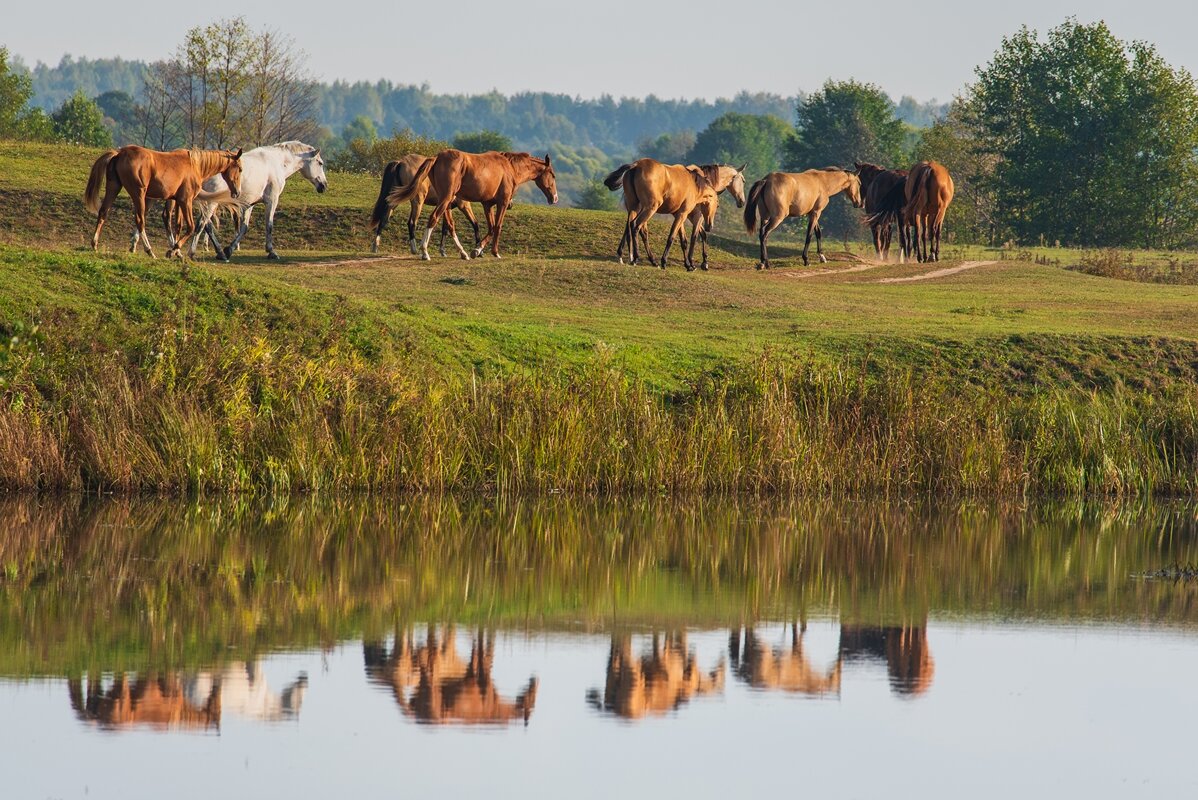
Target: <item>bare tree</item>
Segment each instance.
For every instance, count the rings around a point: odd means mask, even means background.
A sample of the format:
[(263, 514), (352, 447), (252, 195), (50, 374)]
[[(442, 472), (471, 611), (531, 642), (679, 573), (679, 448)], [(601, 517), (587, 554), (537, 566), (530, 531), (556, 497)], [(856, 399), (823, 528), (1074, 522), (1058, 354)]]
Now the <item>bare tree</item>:
[(296, 49), (293, 39), (267, 29), (258, 38), (257, 58), (250, 68), (248, 102), (244, 139), (249, 143), (257, 145), (289, 139), (310, 139), (317, 130), (315, 115), (316, 95), (313, 81), (305, 68), (306, 52)]
[(179, 124), (177, 106), (171, 96), (169, 87), (176, 81), (172, 74), (175, 68), (172, 61), (161, 61), (150, 64), (146, 71), (143, 88), (143, 102), (137, 106), (137, 112), (142, 131), (142, 145), (165, 149), (177, 145)]

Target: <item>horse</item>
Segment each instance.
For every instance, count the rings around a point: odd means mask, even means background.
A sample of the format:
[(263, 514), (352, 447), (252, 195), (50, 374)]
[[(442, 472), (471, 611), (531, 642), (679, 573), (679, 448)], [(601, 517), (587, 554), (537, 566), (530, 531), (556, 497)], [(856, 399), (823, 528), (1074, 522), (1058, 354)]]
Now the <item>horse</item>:
[(926, 623), (917, 625), (879, 626), (841, 623), (838, 660), (843, 661), (885, 661), (892, 690), (901, 695), (916, 696), (925, 694), (932, 686), (936, 666), (929, 649)]
[(449, 209), (454, 202), (481, 202), (488, 225), (488, 232), (473, 252), (475, 257), (481, 256), (489, 241), (494, 257), (499, 258), (499, 242), (505, 217), (517, 189), (523, 183), (534, 181), (549, 203), (556, 204), (558, 200), (554, 171), (548, 153), (542, 161), (526, 153), (492, 152), (474, 154), (448, 148), (420, 167), (410, 183), (392, 190), (388, 197), (389, 203), (394, 206), (415, 196), (426, 176), (440, 200), (429, 215), (421, 247), (421, 260), (429, 260), (428, 245), (436, 225), (444, 219), (448, 223), (450, 232), (462, 258), (468, 260), (470, 256), (460, 243)]
[(842, 670), (840, 658), (828, 669), (820, 669), (813, 665), (804, 650), (803, 635), (796, 624), (791, 624), (791, 647), (772, 648), (763, 642), (751, 626), (744, 630), (743, 651), (741, 645), (741, 629), (734, 629), (730, 635), (730, 650), (734, 673), (753, 688), (785, 691), (813, 696), (840, 695)]
[(805, 266), (809, 264), (808, 254), (813, 231), (816, 238), (818, 255), (822, 264), (828, 261), (822, 252), (822, 231), (818, 220), (832, 197), (846, 190), (855, 208), (862, 208), (860, 177), (838, 166), (822, 169), (814, 169), (799, 173), (772, 172), (751, 186), (744, 214), (745, 228), (751, 234), (758, 231), (757, 217), (760, 209), (760, 226), (759, 235), (761, 259), (756, 269), (770, 268), (766, 242), (768, 235), (789, 217), (808, 215), (808, 227), (802, 257)]
[(900, 264), (905, 260), (902, 205), (893, 201), (891, 192), (897, 188), (896, 196), (903, 196), (908, 170), (888, 170), (875, 164), (855, 162), (856, 171), (861, 180), (866, 221), (870, 227), (877, 257), (884, 262), (888, 262), (892, 236), (892, 222), (897, 221), (900, 229)]
[[(146, 199), (169, 199), (179, 204), (187, 228), (185, 234), (168, 249), (167, 257), (182, 256), (182, 245), (194, 234), (193, 202), (203, 183), (213, 175), (222, 175), (232, 198), (238, 197), (241, 187), (241, 151), (179, 149), (167, 152), (151, 150), (137, 145), (128, 145), (119, 149), (106, 151), (92, 165), (83, 200), (86, 208), (98, 215), (92, 244), (93, 250), (97, 250), (101, 231), (109, 211), (121, 189), (125, 189), (131, 197), (137, 234), (130, 251), (135, 252), (137, 241), (141, 241), (147, 254), (154, 255), (146, 230)], [(105, 187), (103, 201), (99, 198), (101, 182)]]
[[(718, 194), (728, 189), (736, 200), (738, 208), (743, 206), (745, 201), (744, 164), (740, 168), (715, 164), (698, 166), (666, 165), (652, 159), (644, 158), (635, 162), (621, 165), (604, 179), (605, 186), (612, 191), (623, 187), (627, 220), (617, 251), (617, 258), (623, 264), (623, 250), (627, 242), (632, 263), (639, 261), (639, 251), (631, 236), (635, 231), (639, 234), (650, 264), (657, 265), (649, 247), (646, 224), (654, 213), (678, 215), (685, 203), (693, 204), (696, 199), (693, 178), (688, 179), (687, 173), (698, 170)], [(644, 221), (638, 226), (635, 220), (644, 212)], [(682, 217), (690, 216), (688, 209)]]
[[(221, 260), (228, 261), (248, 230), (254, 204), (263, 203), (266, 207), (266, 257), (276, 261), (279, 257), (273, 245), (274, 220), (279, 200), (289, 177), (298, 172), (311, 182), (319, 194), (328, 189), (328, 181), (319, 149), (298, 141), (288, 141), (276, 144), (258, 147), (244, 153), (242, 157), (242, 174), (239, 194), (233, 194), (228, 183), (219, 175), (207, 179), (196, 199), (200, 204), (201, 229), (207, 236)], [(211, 220), (221, 207), (232, 207), (240, 213), (240, 225), (234, 238), (227, 247), (222, 247), (217, 238)], [(191, 242), (189, 255), (194, 257), (199, 237)]]
[[(416, 154), (409, 154), (398, 160), (389, 162), (384, 169), (381, 188), (370, 222), (371, 227), (375, 229), (375, 237), (372, 246), (372, 253), (377, 253), (383, 230), (389, 220), (393, 207), (388, 200), (390, 193), (397, 187), (408, 185), (426, 161), (431, 161), (432, 157)], [(440, 200), (426, 177), (410, 199), (410, 209), (407, 223), (410, 249), (414, 255), (419, 251), (416, 235), (416, 225), (421, 208), (425, 205), (436, 206)], [(451, 205), (462, 213), (470, 223), (473, 229), (476, 249), (480, 242), (479, 226), (470, 204), (456, 199)], [(445, 257), (445, 236), (449, 229), (448, 223), (443, 221), (441, 229), (440, 252)]]
[(634, 654), (630, 634), (613, 635), (607, 668), (605, 685), (602, 695), (597, 688), (587, 692), (587, 701), (595, 709), (629, 719), (638, 719), (648, 715), (661, 715), (677, 709), (695, 697), (723, 693), (725, 679), (725, 664), (723, 659), (707, 673), (699, 667), (695, 653), (688, 648), (685, 632), (674, 632), (664, 636), (654, 633), (651, 651), (638, 656)]
[(704, 190), (702, 198), (695, 206), (688, 219), (692, 226), (692, 230), (688, 248), (686, 252), (686, 267), (689, 272), (695, 269), (693, 260), (696, 238), (702, 242), (702, 261), (698, 268), (704, 271), (708, 270), (707, 236), (713, 227), (715, 215), (718, 209), (719, 194), (710, 183)]
[(933, 160), (917, 163), (911, 168), (905, 189), (906, 201), (903, 217), (913, 229), (913, 237), (909, 244), (920, 262), (939, 261), (940, 242), (943, 220), (954, 195), (955, 188), (951, 175), (943, 165)]

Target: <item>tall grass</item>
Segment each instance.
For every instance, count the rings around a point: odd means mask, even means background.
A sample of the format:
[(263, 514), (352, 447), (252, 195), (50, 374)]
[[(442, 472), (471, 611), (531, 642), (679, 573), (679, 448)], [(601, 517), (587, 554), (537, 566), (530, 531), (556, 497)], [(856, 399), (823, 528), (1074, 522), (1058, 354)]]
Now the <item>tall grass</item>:
[(880, 365), (816, 363), (771, 351), (717, 376), (699, 376), (688, 391), (667, 397), (628, 377), (600, 352), (584, 368), (461, 379), (392, 357), (374, 363), (334, 340), (320, 357), (241, 330), (186, 335), (162, 328), (116, 352), (81, 354), (77, 343), (12, 342), (0, 363), (0, 486), (9, 489), (86, 489), (125, 492), (317, 492), (365, 489), (602, 492), (807, 491), (825, 493), (916, 493), (1193, 494), (1198, 488), (1198, 386), (1185, 382), (1153, 394), (1118, 387), (1098, 392), (1064, 389), (1017, 395)]

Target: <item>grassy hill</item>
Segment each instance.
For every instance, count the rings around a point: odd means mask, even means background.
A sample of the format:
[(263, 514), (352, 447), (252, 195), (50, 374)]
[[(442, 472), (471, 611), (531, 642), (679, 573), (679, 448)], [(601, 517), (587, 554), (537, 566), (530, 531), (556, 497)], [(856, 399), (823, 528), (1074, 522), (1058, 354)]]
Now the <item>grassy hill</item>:
[[(1169, 475), (1198, 457), (1191, 430), (1198, 362), (1198, 287), (1184, 284), (1188, 267), (1173, 254), (1135, 254), (1141, 270), (1122, 269), (1122, 257), (1108, 273), (1183, 281), (1182, 285), (1115, 279), (1064, 267), (1095, 269), (1093, 255), (1064, 250), (1013, 252), (950, 247), (937, 265), (874, 265), (837, 244), (830, 263), (803, 268), (793, 242), (773, 247), (777, 270), (756, 272), (756, 244), (735, 229), (735, 209), (728, 203), (707, 273), (685, 273), (676, 260), (669, 270), (619, 265), (611, 257), (622, 223), (618, 214), (517, 204), (506, 225), (502, 259), (420, 261), (409, 254), (396, 224), (379, 257), (370, 256), (366, 219), (378, 188), (373, 177), (334, 174), (324, 196), (298, 178), (284, 195), (275, 236), (283, 262), (261, 258), (261, 219), (231, 265), (201, 257), (185, 274), (179, 264), (119, 254), (127, 242), (128, 210), (114, 209), (101, 255), (82, 249), (94, 224), (78, 200), (94, 150), (10, 143), (0, 158), (0, 243), (0, 379), (25, 416), (0, 430), (0, 449), (16, 452), (0, 483), (173, 487), (282, 484), (315, 489), (321, 466), (292, 464), (267, 480), (255, 458), (280, 458), (279, 442), (309, 436), (306, 425), (346, 424), (344, 402), (369, 405), (374, 426), (403, 403), (417, 403), (406, 424), (428, 427), (432, 405), (462, 461), (445, 463), (422, 450), (422, 485), (456, 484), (463, 470), (477, 469), (477, 485), (575, 485), (545, 453), (564, 454), (564, 441), (542, 442), (546, 418), (559, 423), (572, 399), (625, 424), (626, 403), (648, 403), (663, 415), (640, 423), (664, 426), (654, 447), (679, 449), (679, 435), (694, 444), (717, 432), (681, 429), (698, 402), (742, 418), (723, 432), (742, 441), (753, 404), (767, 399), (786, 435), (796, 435), (792, 393), (798, 386), (856, 409), (873, 402), (910, 417), (912, 442), (933, 434), (927, 419), (970, 397), (969, 435), (990, 436), (977, 413), (1042, 402), (1047, 393), (1108, 409), (1110, 396), (1142, 402), (1180, 397), (1167, 422), (1179, 451), (1154, 455)], [(774, 487), (807, 481), (836, 484), (836, 476), (770, 478), (760, 460), (697, 471), (656, 451), (657, 467), (616, 481), (597, 457), (577, 478), (578, 485)], [(478, 404), (480, 385), (493, 395), (492, 422), (508, 423), (536, 395), (546, 417), (526, 419), (524, 445), (547, 460), (536, 479), (509, 463), (484, 430), (462, 431), (454, 404)], [(126, 418), (136, 446), (111, 441), (81, 470), (79, 428), (87, 415)], [(184, 466), (164, 450), (202, 417), (216, 429), (203, 446), (221, 478)], [(985, 473), (1013, 487), (1028, 454), (1020, 431), (1005, 430)], [(385, 434), (380, 427), (323, 445), (375, 464), (368, 438)], [(843, 436), (868, 438), (878, 467), (916, 455), (873, 450), (887, 434), (858, 425)], [(337, 486), (405, 482), (393, 472), (370, 477), (360, 464), (331, 482)], [(144, 402), (169, 415), (199, 415), (147, 436)], [(43, 436), (62, 451), (36, 468), (18, 453)], [(935, 484), (929, 465), (944, 455), (926, 451), (910, 481)], [(128, 385), (127, 407), (116, 410), (109, 390)], [(146, 450), (113, 466), (104, 459), (129, 448)], [(607, 378), (618, 381), (608, 397), (587, 397)], [(1069, 470), (1061, 485), (1096, 487)], [(215, 464), (235, 463), (248, 474), (233, 477)], [(575, 431), (570, 447), (598, 446)], [(713, 453), (685, 455), (712, 466)], [(319, 383), (319, 403), (304, 395)], [(653, 224), (658, 247), (666, 224)], [(279, 426), (287, 413), (296, 427)]]

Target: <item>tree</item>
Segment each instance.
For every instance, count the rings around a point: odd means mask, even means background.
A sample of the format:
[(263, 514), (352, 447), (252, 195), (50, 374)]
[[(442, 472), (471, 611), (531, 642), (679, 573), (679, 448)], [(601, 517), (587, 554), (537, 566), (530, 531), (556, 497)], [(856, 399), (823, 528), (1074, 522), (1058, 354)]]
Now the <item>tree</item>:
[(666, 164), (673, 164), (685, 162), (696, 141), (696, 136), (691, 130), (662, 134), (654, 139), (643, 139), (637, 143), (637, 151), (641, 157), (651, 158)]
[(452, 147), (465, 152), (480, 153), (492, 151), (511, 152), (515, 149), (512, 140), (505, 135), (493, 130), (485, 130), (471, 133), (460, 133), (453, 138)]
[(970, 88), (969, 107), (979, 121), (982, 150), (997, 159), (992, 184), (1006, 223), (1022, 241), (1060, 241), (1084, 245), (1116, 245), (1173, 246), (1194, 241), (1198, 210), (1198, 88), (1187, 71), (1172, 68), (1145, 42), (1123, 43), (1101, 22), (1085, 25), (1072, 18), (1049, 32), (1044, 41), (1027, 27), (1005, 39), (991, 62), (978, 70), (978, 81)]
[(980, 125), (970, 106), (962, 100), (956, 100), (943, 117), (923, 132), (915, 151), (914, 161), (933, 160), (943, 163), (953, 177), (955, 188), (954, 200), (948, 211), (945, 226), (956, 237), (963, 241), (997, 244), (1009, 235), (995, 195), (993, 182), (998, 158), (985, 151)]
[[(832, 166), (852, 167), (855, 161), (876, 163), (888, 168), (907, 164), (909, 159), (903, 148), (905, 136), (903, 123), (896, 118), (894, 104), (879, 87), (851, 80), (842, 82), (828, 81), (821, 90), (809, 97), (797, 107), (796, 135), (788, 147), (787, 169), (795, 171)], [(860, 213), (846, 201), (833, 201), (820, 222), (831, 235), (864, 236)]]
[(595, 176), (585, 184), (578, 193), (575, 204), (579, 208), (592, 210), (613, 211), (617, 209), (617, 196), (604, 185), (601, 176)]
[(104, 117), (96, 103), (85, 96), (81, 90), (77, 90), (75, 94), (67, 100), (51, 116), (56, 137), (61, 141), (89, 146), (109, 148), (113, 145), (112, 135), (104, 125)]
[(48, 141), (54, 138), (53, 126), (40, 108), (31, 108), (28, 103), (32, 95), (31, 79), (25, 72), (15, 70), (9, 62), (8, 48), (0, 47), (0, 138), (8, 138), (41, 141)]
[[(385, 139), (356, 137), (350, 140), (345, 149), (335, 155), (333, 162), (339, 170), (369, 173), (380, 176), (387, 163), (413, 153), (428, 155), (434, 155), (448, 148), (448, 143), (418, 135), (408, 129), (393, 132), (392, 136)], [(373, 132), (373, 122), (369, 128)]]
[(729, 112), (717, 118), (699, 134), (686, 159), (689, 163), (723, 163), (737, 165), (746, 164), (746, 174), (758, 177), (779, 169), (787, 145), (792, 135), (791, 127), (780, 118), (770, 115), (757, 115)]
[(121, 90), (111, 90), (101, 94), (95, 98), (95, 103), (104, 116), (103, 123), (110, 132), (114, 142), (127, 143), (137, 140), (140, 127), (137, 103), (131, 95)]

